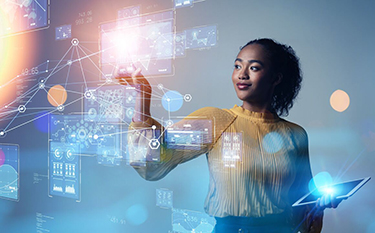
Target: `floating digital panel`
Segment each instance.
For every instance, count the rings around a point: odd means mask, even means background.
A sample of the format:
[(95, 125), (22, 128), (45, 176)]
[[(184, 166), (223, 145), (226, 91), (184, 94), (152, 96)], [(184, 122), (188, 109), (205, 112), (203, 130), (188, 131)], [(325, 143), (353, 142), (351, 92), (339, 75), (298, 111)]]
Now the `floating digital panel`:
[(222, 135), (222, 160), (224, 164), (225, 167), (235, 167), (235, 166), (238, 161), (242, 161), (242, 133), (234, 133), (224, 132)]
[[(128, 135), (126, 145), (124, 142), (123, 144), (125, 147), (127, 163), (129, 166), (129, 164), (139, 166), (146, 166), (147, 161), (148, 162), (160, 162), (161, 143), (163, 143), (159, 141), (163, 138), (160, 137), (160, 130), (153, 130), (153, 138), (147, 140), (146, 144), (139, 144), (133, 140), (132, 135)], [(150, 129), (144, 129), (147, 130), (152, 130)]]
[(97, 156), (98, 164), (109, 165), (119, 165), (123, 157), (121, 151), (121, 124), (116, 124), (104, 123), (93, 121), (86, 121), (84, 115), (52, 115), (50, 119), (50, 141), (56, 143), (62, 143), (67, 145), (65, 146), (73, 146), (79, 155), (88, 155)]
[(176, 8), (180, 8), (190, 6), (194, 5), (193, 4), (193, 0), (174, 0), (175, 9)]
[(204, 118), (184, 118), (182, 121), (182, 117), (180, 118), (172, 118), (167, 121), (167, 126), (165, 132), (165, 137), (164, 139), (168, 148), (173, 149), (196, 150), (200, 150), (203, 144), (208, 144), (212, 142), (212, 121)]
[(118, 19), (124, 19), (132, 17), (139, 16), (140, 14), (140, 6), (131, 6), (133, 7), (128, 7), (118, 10)]
[(85, 113), (86, 111), (85, 119), (86, 121), (107, 122), (112, 123), (125, 122), (130, 123), (134, 114), (134, 110), (137, 92), (140, 88), (139, 85), (135, 86), (130, 86), (119, 85), (115, 86), (104, 86), (93, 88), (88, 88), (85, 93)]
[(183, 233), (199, 232), (200, 233), (211, 233), (213, 230), (216, 223), (216, 221), (214, 217), (210, 217), (210, 216), (204, 213), (188, 210), (177, 209), (173, 209), (172, 216), (172, 222), (173, 230), (174, 232)]
[(81, 164), (81, 160), (80, 156), (79, 146), (73, 143), (61, 142), (56, 142), (50, 141), (49, 160), (49, 194), (55, 196), (60, 196), (80, 200), (81, 172), (80, 174)]
[(19, 149), (17, 145), (4, 144), (0, 144), (0, 198), (16, 201), (20, 200), (19, 199)]
[(59, 27), (56, 27), (55, 30), (55, 40), (62, 40), (66, 39), (71, 38), (71, 25), (63, 25)]
[(185, 31), (181, 33), (176, 33), (175, 38), (175, 55), (176, 57), (180, 57), (185, 55), (186, 43), (186, 33)]
[(22, 1), (16, 0), (8, 0), (6, 1), (0, 1), (0, 11), (2, 15), (2, 25), (5, 26), (5, 30), (0, 31), (0, 36), (19, 33), (31, 30), (47, 27), (49, 23), (48, 15), (49, 5), (49, 0), (26, 0)]
[(173, 191), (166, 189), (156, 189), (156, 206), (158, 206), (162, 208), (173, 208)]
[(172, 74), (172, 60), (174, 53), (174, 11), (164, 12), (125, 19), (120, 19), (114, 22), (107, 23), (100, 25), (101, 66), (103, 79), (113, 78), (113, 74), (116, 66), (121, 66), (126, 68), (141, 67), (143, 75), (163, 75)]
[(212, 47), (217, 45), (217, 29), (216, 25), (210, 25), (212, 26), (197, 27), (199, 28), (190, 29), (186, 30), (186, 49), (199, 49)]

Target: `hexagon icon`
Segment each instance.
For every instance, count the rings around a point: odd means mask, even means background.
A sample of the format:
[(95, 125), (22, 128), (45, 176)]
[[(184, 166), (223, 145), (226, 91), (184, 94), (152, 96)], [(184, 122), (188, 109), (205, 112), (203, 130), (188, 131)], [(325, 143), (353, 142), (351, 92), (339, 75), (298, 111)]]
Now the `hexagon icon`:
[(156, 139), (151, 139), (149, 145), (151, 149), (155, 150), (159, 148), (160, 144), (160, 142)]

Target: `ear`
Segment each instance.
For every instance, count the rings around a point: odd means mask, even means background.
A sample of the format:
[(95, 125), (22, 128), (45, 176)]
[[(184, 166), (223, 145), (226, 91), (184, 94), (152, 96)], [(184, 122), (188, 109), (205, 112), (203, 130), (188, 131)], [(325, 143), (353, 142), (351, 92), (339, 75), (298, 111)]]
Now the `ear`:
[(273, 86), (275, 87), (279, 84), (280, 84), (283, 78), (283, 77), (282, 73), (277, 73), (275, 77), (275, 82), (274, 80)]

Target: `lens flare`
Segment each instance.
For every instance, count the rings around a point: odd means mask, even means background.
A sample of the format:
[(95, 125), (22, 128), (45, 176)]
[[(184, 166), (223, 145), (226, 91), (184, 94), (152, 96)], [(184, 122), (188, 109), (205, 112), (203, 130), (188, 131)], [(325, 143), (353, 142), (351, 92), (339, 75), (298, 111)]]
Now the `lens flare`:
[(330, 99), (330, 103), (332, 108), (338, 112), (342, 112), (346, 110), (349, 106), (350, 102), (350, 98), (348, 94), (345, 91), (341, 90), (337, 90), (331, 95)]
[(63, 86), (59, 85), (55, 85), (48, 91), (48, 95), (47, 95), (49, 103), (53, 106), (57, 107), (63, 105), (67, 99), (67, 92)]

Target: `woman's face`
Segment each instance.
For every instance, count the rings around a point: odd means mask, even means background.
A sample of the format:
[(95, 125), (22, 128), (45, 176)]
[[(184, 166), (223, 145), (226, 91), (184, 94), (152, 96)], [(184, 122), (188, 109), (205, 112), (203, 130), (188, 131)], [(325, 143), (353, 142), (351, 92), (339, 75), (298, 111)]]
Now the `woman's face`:
[(243, 101), (260, 105), (267, 104), (271, 100), (275, 86), (281, 81), (280, 75), (276, 75), (273, 71), (271, 62), (267, 55), (267, 53), (263, 46), (258, 44), (252, 44), (243, 48), (239, 53), (236, 59), (232, 76), (232, 79), (238, 98)]

